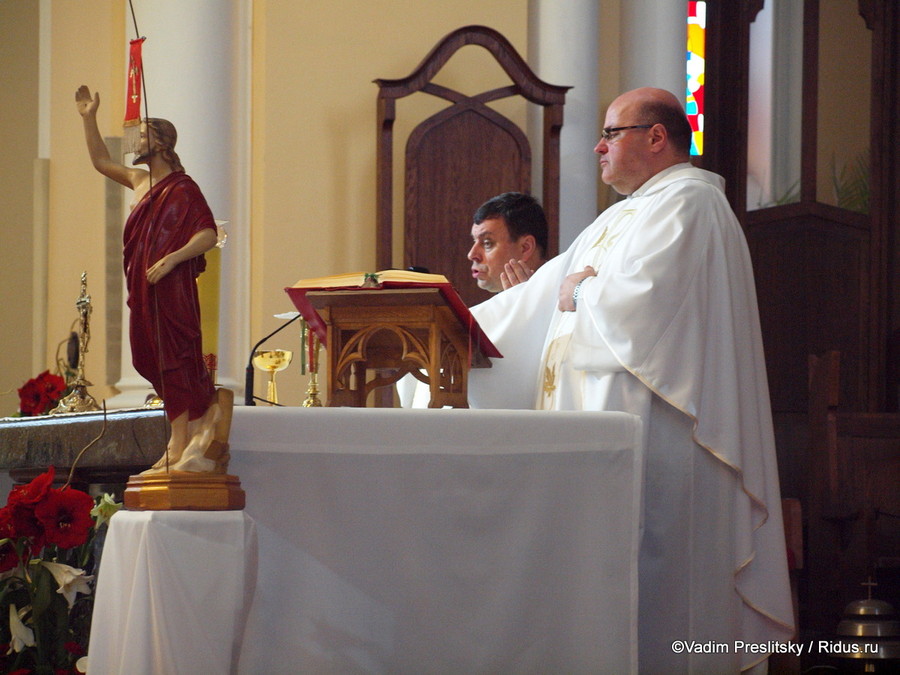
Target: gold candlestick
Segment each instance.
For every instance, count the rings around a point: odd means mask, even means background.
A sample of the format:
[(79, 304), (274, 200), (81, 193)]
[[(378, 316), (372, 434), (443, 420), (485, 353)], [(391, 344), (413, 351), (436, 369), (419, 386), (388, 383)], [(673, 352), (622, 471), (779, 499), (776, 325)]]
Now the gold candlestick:
[(309, 368), (310, 372), (310, 378), (307, 391), (307, 397), (302, 404), (303, 407), (322, 407), (321, 401), (318, 397), (319, 390), (318, 387), (318, 356), (320, 343), (314, 331), (311, 331), (307, 325), (304, 332), (306, 337), (308, 349), (310, 356)]
[(56, 407), (52, 410), (50, 414), (92, 411), (101, 410), (96, 401), (87, 391), (87, 386), (92, 385), (84, 376), (85, 357), (90, 339), (90, 331), (89, 324), (92, 311), (91, 296), (87, 294), (87, 280), (86, 272), (81, 273), (81, 293), (75, 304), (79, 314), (80, 328), (78, 336), (78, 359), (75, 380), (69, 385), (72, 390), (69, 394), (61, 399)]

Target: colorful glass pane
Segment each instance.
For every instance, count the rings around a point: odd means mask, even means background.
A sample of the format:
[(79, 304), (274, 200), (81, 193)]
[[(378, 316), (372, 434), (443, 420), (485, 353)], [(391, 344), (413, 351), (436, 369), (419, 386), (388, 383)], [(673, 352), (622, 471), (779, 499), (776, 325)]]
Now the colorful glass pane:
[(703, 147), (705, 70), (706, 1), (688, 1), (687, 30), (686, 75), (687, 86), (686, 91), (686, 111), (693, 131), (691, 155), (702, 155)]

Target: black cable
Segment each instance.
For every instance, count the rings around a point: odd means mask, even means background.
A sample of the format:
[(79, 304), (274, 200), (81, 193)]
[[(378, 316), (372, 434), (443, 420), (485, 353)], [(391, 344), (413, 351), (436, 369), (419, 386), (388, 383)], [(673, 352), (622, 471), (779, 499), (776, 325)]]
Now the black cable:
[(129, 5), (131, 12), (133, 20), (135, 31), (136, 37), (140, 35), (138, 28), (132, 0), (129, 0)]
[(298, 314), (264, 337), (257, 342), (250, 351), (250, 354), (245, 373), (245, 405), (250, 406), (255, 406), (255, 400), (272, 403), (266, 399), (256, 397), (253, 393), (254, 376), (253, 357), (257, 349), (267, 340), (297, 320), (302, 316)]

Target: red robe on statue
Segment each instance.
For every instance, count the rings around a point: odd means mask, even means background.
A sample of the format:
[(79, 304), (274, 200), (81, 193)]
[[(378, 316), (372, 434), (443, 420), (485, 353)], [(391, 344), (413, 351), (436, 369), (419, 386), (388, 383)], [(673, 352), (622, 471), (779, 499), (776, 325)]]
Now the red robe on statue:
[(196, 419), (205, 413), (215, 393), (214, 386), (203, 361), (199, 301), (196, 279), (206, 266), (205, 257), (201, 255), (181, 263), (155, 285), (148, 284), (146, 271), (162, 257), (183, 247), (196, 234), (206, 228), (216, 229), (214, 218), (199, 188), (193, 180), (183, 172), (173, 172), (157, 183), (133, 210), (126, 223), (124, 233), (124, 264), (130, 313), (130, 340), (133, 364), (139, 373), (149, 381), (163, 401), (168, 419), (174, 420), (187, 410), (189, 419)]

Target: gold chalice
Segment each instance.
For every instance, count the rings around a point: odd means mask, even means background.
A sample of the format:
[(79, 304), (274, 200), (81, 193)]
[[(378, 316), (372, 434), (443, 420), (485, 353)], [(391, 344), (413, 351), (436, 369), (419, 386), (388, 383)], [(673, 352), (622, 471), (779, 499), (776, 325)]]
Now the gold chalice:
[(253, 363), (256, 368), (269, 373), (269, 378), (267, 392), (267, 398), (271, 406), (278, 403), (275, 376), (276, 372), (286, 369), (291, 362), (293, 356), (293, 352), (289, 350), (256, 350), (253, 357)]

